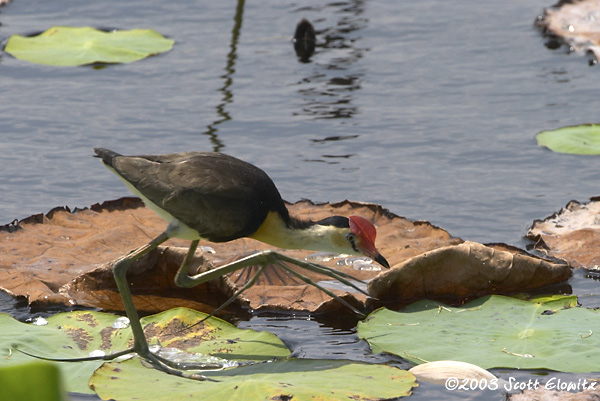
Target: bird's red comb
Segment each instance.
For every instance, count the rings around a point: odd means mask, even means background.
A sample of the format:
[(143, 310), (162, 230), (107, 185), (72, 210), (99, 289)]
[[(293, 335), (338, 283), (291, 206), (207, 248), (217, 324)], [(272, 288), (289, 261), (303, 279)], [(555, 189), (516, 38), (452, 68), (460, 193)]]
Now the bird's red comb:
[(376, 234), (376, 230), (373, 224), (368, 220), (360, 216), (349, 216), (349, 225), (352, 232), (357, 235), (373, 244), (375, 243)]

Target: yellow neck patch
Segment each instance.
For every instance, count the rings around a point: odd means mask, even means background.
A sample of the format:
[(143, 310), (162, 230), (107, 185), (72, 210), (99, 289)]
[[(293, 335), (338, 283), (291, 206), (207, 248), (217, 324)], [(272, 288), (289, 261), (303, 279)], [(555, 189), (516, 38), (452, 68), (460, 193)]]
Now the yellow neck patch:
[(249, 237), (259, 241), (282, 248), (286, 248), (285, 239), (287, 237), (286, 232), (289, 231), (285, 223), (281, 218), (278, 213), (271, 211), (268, 214), (265, 220), (255, 233), (254, 233)]
[(256, 232), (248, 237), (280, 248), (291, 249), (300, 249), (329, 252), (355, 254), (350, 245), (343, 236), (350, 230), (331, 226), (323, 226), (316, 224), (304, 229), (290, 229), (277, 212), (269, 212), (266, 219)]

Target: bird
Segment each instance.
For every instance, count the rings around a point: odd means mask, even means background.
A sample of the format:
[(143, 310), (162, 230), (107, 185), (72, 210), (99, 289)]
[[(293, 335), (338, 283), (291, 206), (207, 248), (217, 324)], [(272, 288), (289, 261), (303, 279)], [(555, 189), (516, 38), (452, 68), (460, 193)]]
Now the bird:
[[(146, 206), (169, 223), (162, 233), (147, 244), (118, 259), (113, 266), (113, 274), (133, 333), (134, 343), (132, 350), (165, 372), (180, 375), (181, 371), (171, 366), (169, 362), (150, 352), (126, 279), (127, 268), (136, 260), (170, 238), (178, 238), (192, 241), (187, 254), (175, 277), (175, 283), (181, 287), (191, 287), (250, 265), (264, 266), (271, 263), (275, 263), (354, 309), (339, 297), (303, 276), (286, 267), (282, 262), (289, 262), (310, 270), (325, 274), (346, 284), (354, 286), (349, 275), (327, 267), (295, 259), (272, 250), (262, 251), (226, 265), (192, 276), (188, 274), (187, 267), (194, 254), (200, 239), (216, 242), (226, 242), (245, 237), (254, 239), (278, 248), (320, 251), (368, 256), (386, 268), (391, 267), (375, 246), (376, 229), (370, 221), (360, 216), (332, 216), (316, 221), (297, 218), (290, 214), (275, 184), (265, 172), (252, 164), (223, 153), (197, 151), (156, 155), (125, 156), (105, 148), (94, 148), (95, 154), (107, 168), (117, 175), (132, 192), (141, 198)], [(232, 299), (253, 283), (249, 283), (236, 293)], [(251, 282), (261, 273), (260, 269)]]

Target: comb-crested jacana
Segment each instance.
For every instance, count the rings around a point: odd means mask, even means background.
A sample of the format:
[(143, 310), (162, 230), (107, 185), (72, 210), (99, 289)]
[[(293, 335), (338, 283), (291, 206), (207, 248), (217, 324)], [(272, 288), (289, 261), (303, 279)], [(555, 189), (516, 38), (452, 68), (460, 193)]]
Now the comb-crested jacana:
[[(158, 155), (124, 156), (107, 149), (95, 148), (95, 152), (105, 165), (117, 175), (133, 193), (141, 197), (146, 206), (170, 223), (165, 231), (150, 242), (116, 261), (113, 267), (114, 276), (124, 304), (125, 312), (130, 321), (134, 342), (132, 350), (166, 372), (181, 375), (180, 371), (169, 366), (169, 362), (150, 352), (126, 279), (126, 270), (136, 260), (170, 238), (180, 238), (192, 241), (187, 256), (176, 274), (175, 283), (181, 287), (191, 287), (250, 265), (276, 264), (290, 271), (282, 262), (293, 263), (301, 267), (327, 275), (351, 286), (348, 275), (323, 266), (294, 259), (272, 251), (263, 251), (218, 268), (192, 276), (188, 275), (187, 268), (201, 238), (215, 242), (225, 242), (244, 237), (249, 237), (280, 248), (313, 250), (349, 254), (364, 254), (389, 269), (389, 264), (375, 247), (376, 230), (372, 223), (360, 216), (332, 216), (319, 221), (301, 220), (290, 215), (275, 185), (265, 172), (254, 165), (221, 153), (193, 152)], [(349, 305), (330, 291), (300, 275), (304, 280)]]

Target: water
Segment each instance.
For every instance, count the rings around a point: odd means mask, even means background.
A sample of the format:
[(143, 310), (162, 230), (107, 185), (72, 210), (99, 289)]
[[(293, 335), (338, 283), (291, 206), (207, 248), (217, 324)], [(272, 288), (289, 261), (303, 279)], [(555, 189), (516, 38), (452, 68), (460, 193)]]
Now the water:
[[(53, 2), (31, 1), (2, 8), (0, 36), (39, 31), (58, 24), (126, 28), (151, 27), (177, 41), (172, 52), (137, 63), (102, 68), (61, 68), (32, 65), (4, 55), (2, 62), (2, 162), (0, 220), (6, 222), (61, 205), (80, 207), (128, 194), (124, 186), (90, 157), (92, 146), (105, 146), (126, 153), (147, 153), (192, 150), (221, 150), (262, 166), (273, 178), (287, 200), (337, 201), (348, 198), (379, 203), (402, 216), (430, 221), (462, 238), (484, 242), (502, 241), (518, 245), (532, 220), (550, 215), (572, 199), (583, 201), (597, 194), (598, 158), (555, 154), (536, 145), (534, 135), (541, 130), (597, 121), (597, 68), (589, 67), (585, 58), (547, 49), (533, 21), (549, 3), (513, 1), (493, 8), (478, 2), (338, 2), (323, 6), (320, 2), (247, 4), (236, 9), (235, 4), (115, 2), (99, 4), (62, 1)], [(318, 33), (317, 52), (309, 64), (297, 62), (290, 41), (296, 22), (303, 17), (312, 20)]]
[[(129, 194), (122, 184), (91, 156), (93, 146), (107, 147), (123, 153), (161, 153), (192, 150), (219, 150), (247, 160), (268, 171), (286, 200), (340, 201), (346, 198), (378, 203), (398, 214), (415, 220), (427, 220), (466, 240), (526, 245), (522, 238), (532, 221), (552, 214), (573, 199), (583, 201), (599, 194), (600, 158), (557, 154), (536, 146), (535, 134), (543, 130), (584, 123), (598, 123), (598, 67), (590, 67), (585, 57), (568, 54), (564, 47), (551, 52), (533, 21), (553, 2), (508, 0), (499, 4), (474, 1), (447, 2), (436, 0), (410, 2), (393, 0), (324, 2), (204, 2), (115, 1), (93, 2), (29, 0), (0, 8), (0, 38), (42, 31), (54, 25), (154, 29), (177, 41), (172, 52), (128, 65), (70, 68), (39, 66), (16, 60), (4, 53), (0, 61), (0, 167), (0, 224), (59, 206), (82, 207)], [(296, 23), (304, 17), (313, 22), (318, 36), (317, 50), (310, 63), (299, 63), (290, 42)], [(341, 351), (319, 342), (326, 355), (361, 356), (330, 328), (289, 320), (283, 324), (294, 342), (296, 325), (323, 334), (324, 341), (340, 342)], [(590, 305), (598, 304), (598, 281), (579, 274), (572, 280)]]

